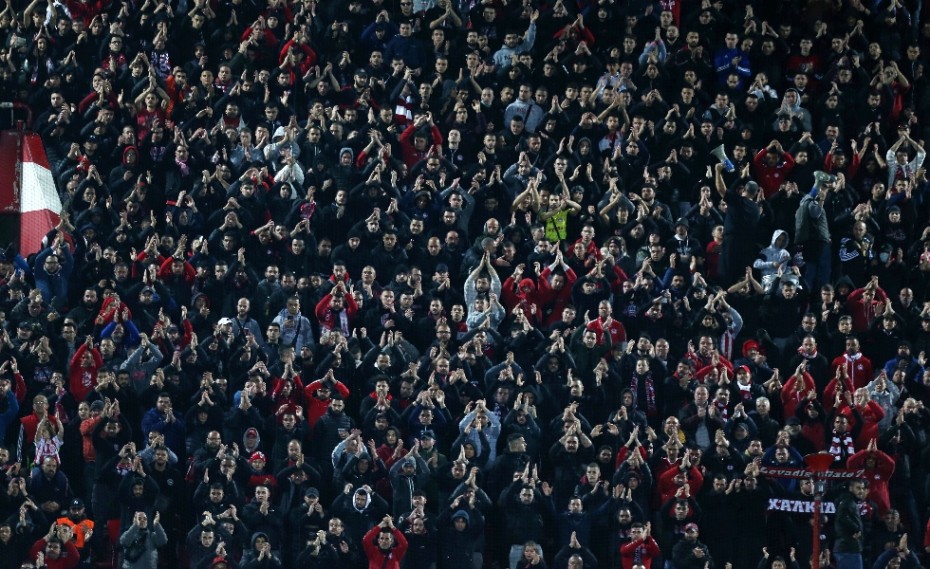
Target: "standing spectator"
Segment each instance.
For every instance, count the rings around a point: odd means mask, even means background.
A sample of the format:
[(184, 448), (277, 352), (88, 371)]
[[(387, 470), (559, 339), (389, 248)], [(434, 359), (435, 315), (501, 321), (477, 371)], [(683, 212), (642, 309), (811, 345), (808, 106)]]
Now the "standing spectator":
[[(715, 169), (715, 183), (718, 194), (728, 204), (724, 225), (724, 237), (720, 271), (724, 284), (731, 284), (751, 265), (756, 253), (753, 246), (760, 213), (757, 203), (759, 187), (755, 181), (741, 181), (733, 184), (728, 188), (724, 181), (722, 173), (725, 168), (723, 164), (716, 164)], [(744, 177), (748, 175), (748, 168), (741, 173)]]
[(97, 383), (97, 375), (104, 362), (99, 351), (94, 346), (93, 337), (87, 336), (85, 342), (78, 347), (73, 356), (70, 363), (70, 372), (69, 391), (75, 399), (80, 401), (86, 399), (88, 394), (93, 391)]
[(68, 300), (70, 278), (74, 268), (74, 262), (69, 244), (65, 242), (62, 232), (56, 234), (50, 245), (41, 251), (37, 256), (35, 262), (35, 278), (37, 287), (41, 291), (43, 300), (56, 307), (67, 306)]
[(167, 544), (168, 539), (160, 523), (160, 515), (156, 512), (153, 517), (151, 528), (149, 527), (148, 516), (144, 511), (137, 511), (133, 516), (131, 526), (119, 537), (120, 553), (120, 566), (125, 569), (152, 569), (158, 565), (158, 549)]
[(833, 553), (837, 560), (836, 569), (854, 569), (863, 567), (863, 523), (860, 517), (857, 502), (857, 495), (866, 493), (862, 480), (854, 480), (849, 483), (847, 489), (842, 490), (836, 500), (835, 537)]
[(660, 556), (660, 551), (658, 545), (651, 535), (651, 523), (642, 524), (637, 522), (632, 525), (630, 531), (630, 542), (621, 545), (621, 562), (623, 569), (634, 569), (638, 567), (643, 567), (646, 569), (651, 569), (653, 561)]
[(391, 516), (385, 516), (379, 524), (371, 528), (362, 539), (362, 546), (368, 561), (368, 569), (399, 569), (408, 547), (407, 541), (402, 532), (395, 527)]

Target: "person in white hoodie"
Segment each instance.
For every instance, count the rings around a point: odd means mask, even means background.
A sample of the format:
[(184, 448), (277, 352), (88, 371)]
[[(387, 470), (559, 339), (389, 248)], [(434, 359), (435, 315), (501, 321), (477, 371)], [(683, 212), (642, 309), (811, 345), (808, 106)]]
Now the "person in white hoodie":
[(762, 249), (753, 264), (753, 268), (760, 271), (761, 277), (760, 281), (765, 291), (768, 292), (774, 282), (779, 271), (787, 273), (789, 264), (793, 257), (787, 249), (789, 242), (789, 236), (785, 230), (777, 229), (773, 233), (770, 245)]

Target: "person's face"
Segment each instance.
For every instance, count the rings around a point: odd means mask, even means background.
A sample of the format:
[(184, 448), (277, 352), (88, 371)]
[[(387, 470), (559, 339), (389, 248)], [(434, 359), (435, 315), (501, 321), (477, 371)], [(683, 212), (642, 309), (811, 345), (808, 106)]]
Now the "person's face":
[(847, 354), (852, 355), (858, 353), (859, 349), (859, 344), (858, 340), (854, 338), (846, 339), (845, 346)]
[(694, 394), (694, 400), (696, 404), (701, 405), (705, 404), (709, 398), (709, 393), (707, 388), (703, 386), (700, 386), (695, 389)]
[(861, 500), (865, 498), (868, 494), (868, 490), (865, 485), (861, 482), (854, 482), (850, 484), (850, 491), (855, 495), (857, 499)]
[(848, 428), (848, 420), (843, 416), (837, 416), (834, 420), (834, 430), (839, 433), (845, 433)]
[(48, 457), (42, 461), (41, 469), (46, 476), (51, 477), (57, 473), (58, 469), (58, 464), (56, 460), (52, 457)]

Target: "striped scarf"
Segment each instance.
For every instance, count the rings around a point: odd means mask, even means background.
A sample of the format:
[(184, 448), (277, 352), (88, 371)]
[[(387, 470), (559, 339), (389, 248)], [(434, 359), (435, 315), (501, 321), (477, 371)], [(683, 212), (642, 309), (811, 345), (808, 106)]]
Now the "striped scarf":
[[(651, 371), (642, 376), (644, 382), (644, 386), (646, 394), (646, 410), (647, 416), (652, 416), (657, 413), (656, 396), (654, 384)], [(639, 385), (640, 375), (633, 373), (631, 379), (630, 388), (633, 395), (633, 404), (636, 408), (639, 392)]]
[(847, 458), (855, 453), (853, 440), (848, 432), (840, 434), (834, 430), (831, 442), (829, 453), (834, 456), (834, 462), (845, 464)]

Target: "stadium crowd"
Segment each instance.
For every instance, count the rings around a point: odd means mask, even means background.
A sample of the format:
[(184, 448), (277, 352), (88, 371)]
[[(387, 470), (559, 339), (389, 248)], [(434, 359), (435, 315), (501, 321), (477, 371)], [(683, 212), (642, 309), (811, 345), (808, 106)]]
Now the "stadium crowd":
[[(919, 567), (928, 562), (930, 478), (930, 206), (925, 161), (930, 99), (925, 49), (930, 45), (930, 21), (920, 0), (540, 0), (176, 0), (7, 0), (0, 16), (0, 99), (26, 105), (46, 147), (64, 209), (38, 251), (4, 250), (0, 272), (0, 569), (148, 568), (591, 569), (697, 569)], [(809, 475), (792, 478), (810, 453), (829, 453), (837, 476), (825, 489), (821, 555), (814, 561), (810, 506), (819, 490)]]

